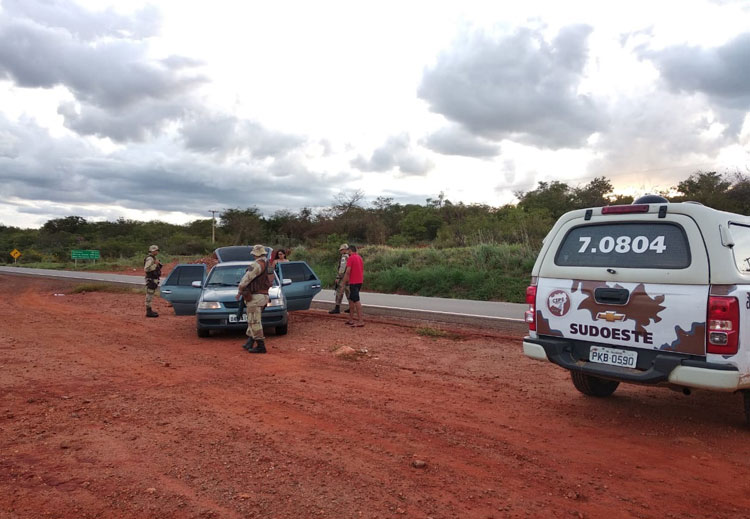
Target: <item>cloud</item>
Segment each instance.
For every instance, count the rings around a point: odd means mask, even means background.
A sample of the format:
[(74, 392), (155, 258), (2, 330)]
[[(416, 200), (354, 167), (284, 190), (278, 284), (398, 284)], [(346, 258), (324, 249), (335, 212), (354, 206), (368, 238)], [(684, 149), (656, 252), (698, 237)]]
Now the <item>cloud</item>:
[[(3, 3), (4, 10), (0, 12), (0, 78), (11, 79), (17, 86), (29, 88), (51, 88), (62, 84), (76, 98), (77, 106), (65, 105), (59, 110), (69, 128), (84, 134), (110, 137), (115, 140), (139, 139), (182, 114), (180, 107), (187, 94), (207, 81), (201, 75), (189, 73), (197, 63), (193, 59), (173, 56), (160, 60), (148, 59), (146, 43), (130, 37), (133, 33), (140, 37), (151, 33), (153, 29), (136, 29), (144, 19), (154, 14), (150, 8), (131, 17), (121, 17), (111, 12), (90, 14), (68, 2), (26, 2), (12, 1)], [(123, 120), (123, 128), (118, 128), (117, 120)]]
[(181, 103), (177, 98), (166, 103), (151, 99), (146, 99), (131, 107), (112, 109), (105, 109), (89, 104), (78, 104), (71, 102), (61, 103), (58, 108), (58, 113), (64, 117), (66, 127), (81, 135), (91, 135), (101, 137), (108, 137), (115, 141), (143, 141), (150, 136), (156, 135), (169, 121), (181, 118), (189, 101)]
[(647, 192), (652, 186), (667, 187), (674, 185), (700, 169), (713, 167), (721, 149), (737, 140), (712, 129), (716, 122), (703, 98), (678, 95), (664, 91), (654, 90), (650, 94), (632, 99), (621, 99), (612, 109), (611, 116), (613, 123), (607, 132), (602, 132), (593, 148), (598, 157), (588, 168), (587, 177), (604, 176), (612, 180), (615, 186), (631, 185)]
[(360, 155), (350, 162), (352, 166), (362, 171), (387, 172), (395, 169), (406, 175), (424, 175), (435, 166), (429, 159), (420, 155), (412, 148), (409, 136), (404, 134), (390, 138), (380, 147), (375, 150), (368, 160)]
[(692, 94), (700, 93), (706, 96), (712, 104), (718, 108), (734, 133), (739, 131), (745, 114), (750, 108), (750, 37), (750, 33), (744, 33), (735, 37), (722, 46), (711, 48), (705, 48), (685, 45), (668, 47), (661, 50), (642, 49), (639, 54), (642, 58), (651, 60), (659, 70), (664, 81), (672, 92)]
[(604, 123), (593, 100), (577, 91), (587, 59), (587, 40), (592, 28), (583, 24), (564, 27), (552, 42), (546, 42), (540, 32), (525, 28), (505, 37), (495, 38), (481, 32), (467, 35), (439, 57), (435, 66), (424, 72), (418, 95), (429, 103), (431, 110), (462, 126), (471, 133), (492, 140), (510, 139), (526, 144), (550, 148), (577, 147), (583, 145), (587, 137), (601, 128)]
[(241, 120), (231, 115), (223, 114), (211, 114), (200, 112), (191, 115), (180, 131), (187, 148), (194, 151), (208, 153), (217, 153), (221, 155), (245, 151), (250, 153), (254, 158), (264, 158), (281, 156), (303, 145), (306, 141), (303, 137), (272, 131), (253, 121)]
[(157, 35), (161, 24), (160, 12), (153, 6), (147, 6), (130, 16), (123, 16), (118, 14), (111, 9), (98, 13), (87, 11), (76, 4), (68, 1), (10, 0), (3, 0), (2, 7), (6, 15), (15, 18), (27, 19), (48, 27), (54, 27), (62, 29), (81, 39), (88, 40), (111, 36), (116, 37), (126, 36), (133, 39), (140, 39)]
[(446, 155), (454, 155), (479, 158), (490, 158), (500, 154), (500, 146), (483, 138), (473, 135), (466, 131), (461, 127), (453, 125), (441, 129), (431, 134), (420, 142), (424, 146), (438, 153)]
[(302, 161), (292, 156), (277, 161), (269, 167), (263, 160), (244, 159), (220, 163), (209, 156), (184, 153), (174, 142), (164, 141), (147, 145), (136, 145), (111, 153), (104, 153), (78, 139), (69, 137), (54, 138), (43, 128), (28, 120), (15, 124), (0, 114), (0, 149), (8, 149), (9, 153), (0, 154), (0, 169), (3, 181), (0, 185), (0, 200), (26, 200), (30, 206), (69, 206), (84, 207), (94, 205), (116, 206), (139, 210), (152, 210), (203, 215), (205, 208), (240, 207), (256, 206), (264, 212), (310, 204), (308, 200), (330, 200), (335, 192), (330, 186), (340, 186), (344, 177), (309, 170)]

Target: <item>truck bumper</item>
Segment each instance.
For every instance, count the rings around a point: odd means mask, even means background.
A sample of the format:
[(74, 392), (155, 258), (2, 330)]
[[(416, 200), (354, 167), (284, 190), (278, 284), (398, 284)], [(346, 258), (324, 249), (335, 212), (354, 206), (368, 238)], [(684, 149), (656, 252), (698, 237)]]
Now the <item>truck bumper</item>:
[(639, 354), (637, 369), (628, 368), (588, 362), (588, 353), (591, 343), (548, 337), (537, 338), (525, 337), (523, 341), (523, 350), (525, 355), (533, 359), (551, 362), (571, 371), (576, 371), (607, 379), (640, 384), (671, 384), (677, 386), (731, 392), (743, 389), (740, 384), (740, 374), (735, 366), (708, 362), (699, 357), (683, 355), (656, 350), (636, 350)]

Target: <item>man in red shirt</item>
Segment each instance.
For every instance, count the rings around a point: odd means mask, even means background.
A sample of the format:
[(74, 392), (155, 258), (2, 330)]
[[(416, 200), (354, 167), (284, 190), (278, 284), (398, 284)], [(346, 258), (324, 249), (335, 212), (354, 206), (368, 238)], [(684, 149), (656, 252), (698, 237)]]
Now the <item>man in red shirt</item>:
[(364, 327), (360, 297), (360, 291), (363, 281), (363, 261), (361, 257), (357, 252), (356, 246), (350, 244), (349, 248), (350, 254), (346, 266), (346, 270), (342, 281), (344, 285), (348, 284), (350, 292), (348, 300), (350, 304), (350, 317), (346, 324), (356, 327)]

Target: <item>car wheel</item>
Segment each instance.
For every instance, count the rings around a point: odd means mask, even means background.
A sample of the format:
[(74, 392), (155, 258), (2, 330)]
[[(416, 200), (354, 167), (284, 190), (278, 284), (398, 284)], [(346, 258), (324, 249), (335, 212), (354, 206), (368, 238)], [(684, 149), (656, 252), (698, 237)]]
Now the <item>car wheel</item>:
[(750, 425), (750, 390), (742, 390), (743, 398), (743, 402), (745, 418), (747, 424)]
[(209, 329), (201, 328), (197, 328), (197, 333), (198, 337), (203, 338), (209, 337), (210, 333), (210, 331)]
[(579, 372), (571, 371), (571, 376), (574, 386), (582, 393), (589, 396), (600, 397), (608, 397), (613, 393), (619, 385), (619, 382), (605, 379)]
[(288, 331), (288, 324), (284, 325), (275, 327), (276, 335), (286, 335)]

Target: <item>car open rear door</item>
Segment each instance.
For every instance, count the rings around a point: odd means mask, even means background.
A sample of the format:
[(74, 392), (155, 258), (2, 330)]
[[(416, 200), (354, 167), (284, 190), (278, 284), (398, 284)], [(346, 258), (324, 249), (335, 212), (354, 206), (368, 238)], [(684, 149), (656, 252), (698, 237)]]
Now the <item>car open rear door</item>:
[(194, 281), (204, 282), (206, 274), (206, 264), (179, 264), (171, 272), (160, 288), (160, 293), (161, 297), (170, 302), (176, 315), (194, 315), (196, 310), (196, 305), (201, 293), (202, 288), (191, 286)]
[(306, 310), (310, 308), (313, 297), (321, 290), (321, 283), (318, 277), (305, 261), (277, 262), (277, 267), (279, 271), (279, 276), (282, 280), (287, 279), (292, 281), (291, 285), (281, 286), (287, 301), (287, 307), (289, 311), (302, 310)]

